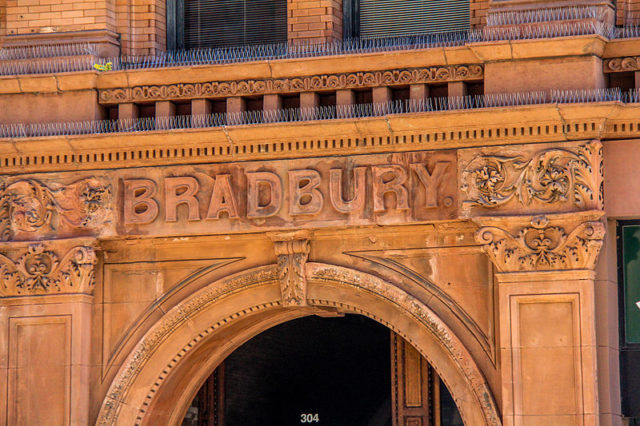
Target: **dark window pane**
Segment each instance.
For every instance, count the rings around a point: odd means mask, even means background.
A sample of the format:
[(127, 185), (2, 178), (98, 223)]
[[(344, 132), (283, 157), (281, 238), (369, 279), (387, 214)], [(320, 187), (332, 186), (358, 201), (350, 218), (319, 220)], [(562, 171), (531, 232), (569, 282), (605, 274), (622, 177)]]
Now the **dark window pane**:
[(287, 40), (287, 9), (286, 0), (185, 0), (184, 9), (184, 29), (185, 45), (186, 49), (236, 46), (250, 44), (259, 44), (283, 42)]

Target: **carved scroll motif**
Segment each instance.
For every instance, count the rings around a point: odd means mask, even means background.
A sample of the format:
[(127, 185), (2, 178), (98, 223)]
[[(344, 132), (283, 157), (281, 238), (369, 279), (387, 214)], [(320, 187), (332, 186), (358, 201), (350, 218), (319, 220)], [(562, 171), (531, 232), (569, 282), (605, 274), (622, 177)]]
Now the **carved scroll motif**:
[(535, 202), (546, 204), (559, 203), (571, 201), (576, 207), (583, 210), (602, 207), (603, 199), (603, 183), (602, 179), (603, 167), (601, 142), (591, 142), (573, 149), (563, 149), (553, 148), (540, 151), (529, 157), (522, 155), (516, 156), (480, 155), (474, 158), (464, 169), (461, 176), (461, 190), (467, 194), (467, 198), (462, 204), (467, 208), (477, 206), (485, 208), (497, 208), (515, 200), (522, 206), (528, 206)]
[(75, 246), (62, 255), (46, 248), (43, 243), (29, 245), (24, 253), (18, 257), (15, 261), (0, 253), (0, 296), (31, 295), (53, 293), (92, 293), (94, 285), (94, 267), (96, 260), (94, 249), (86, 246)]
[(483, 245), (484, 250), (500, 272), (563, 270), (564, 269), (593, 269), (602, 244), (605, 233), (605, 226), (599, 221), (589, 220), (577, 224), (571, 231), (567, 231), (565, 227), (552, 224), (550, 219), (545, 216), (531, 217), (529, 225), (511, 227), (503, 225), (491, 225), (481, 227), (476, 234), (476, 240)]
[(130, 88), (101, 89), (99, 97), (101, 103), (111, 103), (168, 99), (186, 99), (206, 97), (216, 97), (250, 95), (255, 95), (269, 93), (286, 93), (300, 91), (310, 91), (334, 89), (342, 89), (399, 84), (408, 84), (465, 80), (477, 80), (483, 78), (483, 65), (472, 64), (468, 65), (437, 66), (427, 68), (399, 69), (383, 71), (320, 75), (302, 77), (275, 79), (231, 81), (196, 83), (187, 83), (170, 85), (138, 86)]
[(54, 233), (63, 226), (75, 229), (83, 229), (98, 230), (105, 224), (111, 221), (111, 209), (109, 205), (111, 198), (111, 188), (98, 179), (90, 178), (77, 181), (69, 185), (63, 185), (57, 184), (47, 185), (35, 179), (22, 179), (11, 182), (0, 180), (0, 241), (13, 241), (18, 233), (34, 233), (43, 234)]
[(631, 57), (622, 57), (605, 60), (604, 67), (604, 72), (615, 72), (634, 71), (640, 69), (640, 57), (636, 56)]
[(307, 301), (306, 297), (307, 289), (307, 284), (305, 270), (304, 270), (310, 248), (310, 244), (308, 239), (291, 239), (280, 241), (274, 241), (275, 249), (275, 253), (277, 257), (278, 269), (282, 298), (283, 306), (307, 306)]

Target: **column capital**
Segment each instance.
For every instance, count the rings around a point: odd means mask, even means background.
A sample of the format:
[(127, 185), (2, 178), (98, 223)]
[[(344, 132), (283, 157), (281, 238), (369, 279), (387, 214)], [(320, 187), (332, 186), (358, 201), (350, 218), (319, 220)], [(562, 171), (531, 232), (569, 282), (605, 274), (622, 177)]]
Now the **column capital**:
[(96, 262), (95, 239), (70, 239), (35, 242), (24, 242), (4, 243), (0, 244), (0, 277), (2, 284), (0, 288), (0, 297), (41, 295), (62, 294), (92, 294), (94, 286), (94, 270)]
[(601, 211), (587, 211), (577, 213), (546, 215), (522, 216), (477, 217), (472, 220), (480, 226), (475, 236), (477, 242), (481, 243), (484, 250), (495, 266), (498, 272), (526, 272), (576, 270), (584, 269), (593, 271), (605, 234), (605, 225), (600, 221), (605, 213)]

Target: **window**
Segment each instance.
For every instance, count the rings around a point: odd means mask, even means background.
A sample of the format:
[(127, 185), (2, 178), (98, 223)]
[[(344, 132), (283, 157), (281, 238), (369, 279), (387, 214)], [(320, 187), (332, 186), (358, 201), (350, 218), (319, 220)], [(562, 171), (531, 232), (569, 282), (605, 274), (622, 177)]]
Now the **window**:
[(169, 50), (181, 49), (210, 48), (287, 42), (287, 0), (167, 0), (167, 46)]
[(620, 369), (622, 408), (622, 416), (634, 418), (636, 421), (640, 421), (640, 374), (640, 305), (637, 305), (640, 301), (640, 221), (620, 221), (618, 228), (620, 308)]
[(468, 30), (470, 21), (470, 0), (345, 0), (343, 4), (344, 26), (344, 38), (351, 38), (358, 37), (363, 38), (384, 37)]

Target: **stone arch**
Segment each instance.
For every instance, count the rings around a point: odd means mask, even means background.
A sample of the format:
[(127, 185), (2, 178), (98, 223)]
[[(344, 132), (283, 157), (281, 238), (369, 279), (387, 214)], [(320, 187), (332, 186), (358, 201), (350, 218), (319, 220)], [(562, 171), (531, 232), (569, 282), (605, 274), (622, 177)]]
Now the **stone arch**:
[(282, 305), (278, 269), (276, 265), (263, 266), (218, 280), (188, 297), (160, 318), (149, 330), (130, 353), (115, 377), (103, 402), (97, 421), (99, 425), (124, 424), (138, 425), (155, 424), (179, 424), (189, 403), (205, 379), (231, 352), (257, 334), (280, 323), (304, 316), (329, 311), (361, 314), (380, 322), (406, 339), (427, 359), (445, 383), (455, 400), (465, 424), (500, 425), (500, 419), (488, 384), (469, 352), (441, 319), (436, 316), (426, 305), (397, 287), (372, 275), (343, 267), (318, 263), (307, 263), (304, 268), (307, 281), (307, 305), (292, 307)]

